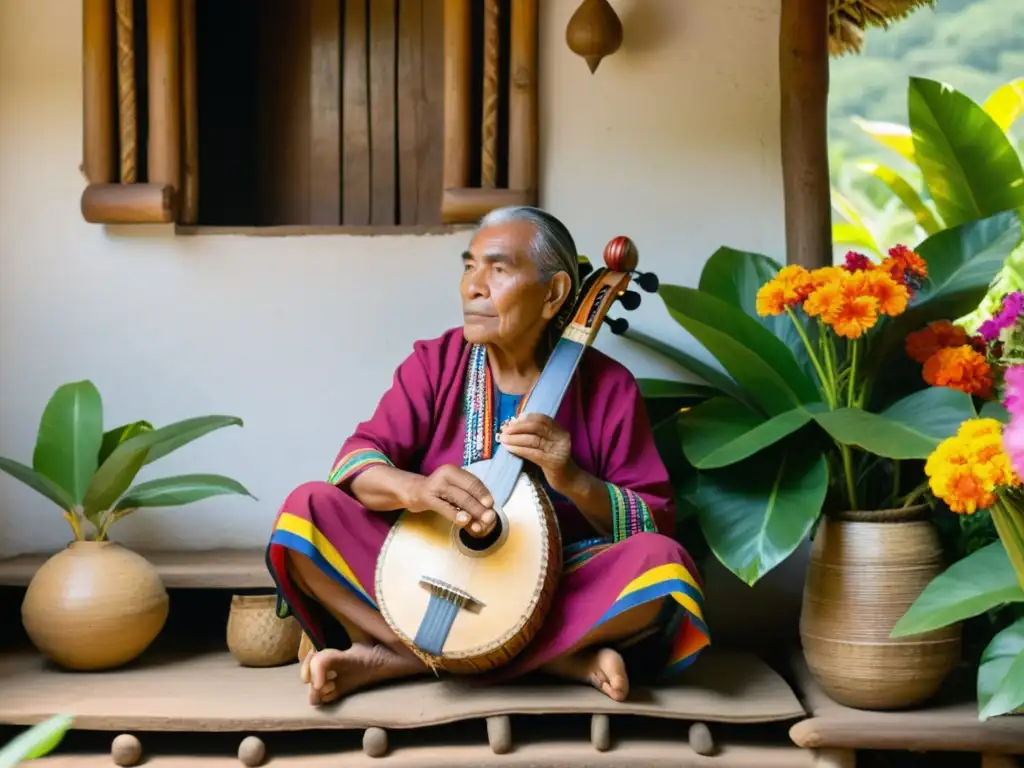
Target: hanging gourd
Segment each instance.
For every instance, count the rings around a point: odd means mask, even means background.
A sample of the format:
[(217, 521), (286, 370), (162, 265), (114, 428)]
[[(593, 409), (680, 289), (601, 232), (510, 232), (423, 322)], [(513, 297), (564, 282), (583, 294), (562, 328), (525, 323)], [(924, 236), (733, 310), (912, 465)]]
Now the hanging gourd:
[(566, 42), (571, 51), (584, 58), (593, 74), (603, 58), (616, 52), (622, 43), (623, 31), (621, 21), (607, 0), (584, 0), (570, 20), (566, 30)]

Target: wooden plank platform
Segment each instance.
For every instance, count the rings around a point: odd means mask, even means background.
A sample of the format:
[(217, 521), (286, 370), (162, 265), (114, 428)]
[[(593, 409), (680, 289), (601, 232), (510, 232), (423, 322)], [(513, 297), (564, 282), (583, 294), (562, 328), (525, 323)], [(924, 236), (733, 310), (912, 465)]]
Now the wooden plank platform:
[[(263, 549), (223, 549), (200, 551), (165, 551), (136, 549), (155, 566), (167, 588), (247, 589), (270, 588), (274, 586), (266, 566)], [(52, 553), (38, 553), (18, 556), (0, 560), (0, 586), (27, 586), (38, 569)]]
[[(381, 758), (374, 758), (357, 751), (317, 755), (271, 755), (265, 764), (270, 768), (369, 768), (490, 768), (495, 765), (510, 768), (535, 768), (579, 766), (583, 768), (620, 768), (626, 764), (648, 768), (809, 768), (815, 765), (813, 752), (792, 747), (769, 745), (726, 746), (714, 756), (701, 756), (691, 751), (682, 733), (680, 741), (627, 740), (607, 752), (598, 752), (586, 741), (525, 744), (504, 755), (493, 754), (486, 745), (431, 746), (398, 749)], [(187, 756), (154, 756), (145, 760), (145, 768), (237, 768), (241, 765), (237, 757)], [(92, 756), (74, 755), (43, 758), (31, 763), (39, 768), (109, 768), (112, 764), (110, 754)]]
[(805, 711), (783, 678), (753, 654), (709, 650), (670, 686), (635, 690), (628, 703), (616, 703), (588, 686), (536, 680), (498, 686), (475, 686), (464, 679), (425, 678), (357, 693), (332, 706), (317, 708), (307, 704), (305, 686), (300, 682), (298, 665), (267, 669), (241, 668), (226, 651), (171, 659), (151, 657), (129, 668), (99, 673), (76, 673), (53, 669), (34, 653), (16, 653), (0, 656), (0, 723), (28, 726), (59, 712), (74, 715), (76, 729), (109, 731), (262, 732), (380, 727), (410, 729), (506, 714), (608, 713), (666, 719), (729, 723), (790, 722), (805, 716)]
[(1007, 754), (1024, 754), (1024, 715), (993, 718), (983, 722), (978, 720), (976, 701), (964, 696), (958, 697), (948, 694), (923, 708), (909, 711), (882, 712), (853, 709), (837, 703), (827, 696), (815, 682), (802, 655), (797, 653), (792, 662), (796, 683), (811, 717), (790, 727), (790, 737), (797, 746), (812, 749), (823, 748), (928, 752), (973, 752)]

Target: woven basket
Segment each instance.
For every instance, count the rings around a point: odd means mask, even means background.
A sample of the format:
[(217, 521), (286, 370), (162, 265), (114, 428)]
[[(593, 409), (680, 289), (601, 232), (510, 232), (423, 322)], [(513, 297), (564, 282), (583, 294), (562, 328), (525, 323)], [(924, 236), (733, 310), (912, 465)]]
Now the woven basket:
[(241, 665), (252, 667), (268, 667), (297, 662), (299, 646), (302, 633), (301, 628), (294, 615), (282, 620), (276, 613), (276, 595), (233, 595), (227, 626), (227, 645), (230, 652)]

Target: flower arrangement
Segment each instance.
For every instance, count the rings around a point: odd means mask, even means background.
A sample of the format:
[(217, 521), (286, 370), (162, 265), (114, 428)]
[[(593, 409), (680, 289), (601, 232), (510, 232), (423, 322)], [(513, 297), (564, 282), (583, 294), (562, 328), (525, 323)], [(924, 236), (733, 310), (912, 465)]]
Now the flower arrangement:
[[(979, 326), (977, 333), (969, 336), (964, 329), (947, 321), (935, 321), (907, 337), (907, 355), (923, 365), (922, 375), (926, 382), (989, 399), (978, 416), (965, 420), (954, 435), (942, 441), (925, 462), (926, 489), (962, 519), (988, 513), (998, 535), (998, 540), (967, 555), (934, 579), (896, 625), (891, 636), (904, 637), (980, 616), (1024, 601), (1024, 366), (1021, 362), (1021, 330), (1024, 325), (1024, 296), (1016, 291), (1004, 297), (997, 312)], [(983, 651), (978, 669), (977, 690), (980, 719), (1017, 711), (1024, 705), (1024, 618), (1000, 628)]]
[[(876, 510), (905, 505), (923, 477), (924, 460), (965, 421), (977, 415), (972, 394), (943, 385), (928, 385), (908, 367), (904, 347), (908, 334), (937, 320), (970, 312), (984, 296), (990, 282), (1021, 239), (1021, 220), (1011, 212), (940, 231), (912, 249), (897, 244), (876, 260), (852, 251), (840, 264), (817, 269), (781, 264), (767, 256), (722, 247), (706, 261), (696, 288), (663, 283), (658, 291), (670, 316), (690, 336), (673, 345), (630, 327), (624, 337), (663, 355), (700, 379), (700, 385), (656, 379), (640, 381), (646, 398), (664, 415), (672, 402), (677, 408), (655, 422), (655, 436), (675, 486), (678, 514), (683, 524), (695, 519), (712, 554), (740, 579), (751, 585), (795, 551), (810, 534), (823, 511)], [(695, 341), (702, 349), (695, 353), (685, 347)]]

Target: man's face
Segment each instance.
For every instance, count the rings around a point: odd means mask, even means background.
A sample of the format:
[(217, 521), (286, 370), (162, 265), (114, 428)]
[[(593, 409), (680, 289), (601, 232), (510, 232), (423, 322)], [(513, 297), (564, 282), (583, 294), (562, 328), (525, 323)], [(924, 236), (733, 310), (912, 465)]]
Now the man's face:
[(514, 352), (518, 346), (536, 345), (545, 327), (564, 301), (560, 287), (564, 281), (557, 279), (542, 283), (537, 267), (530, 255), (535, 229), (529, 222), (511, 222), (484, 228), (477, 233), (463, 257), (464, 269), (460, 289), (463, 307), (465, 339), (471, 343), (495, 344)]

